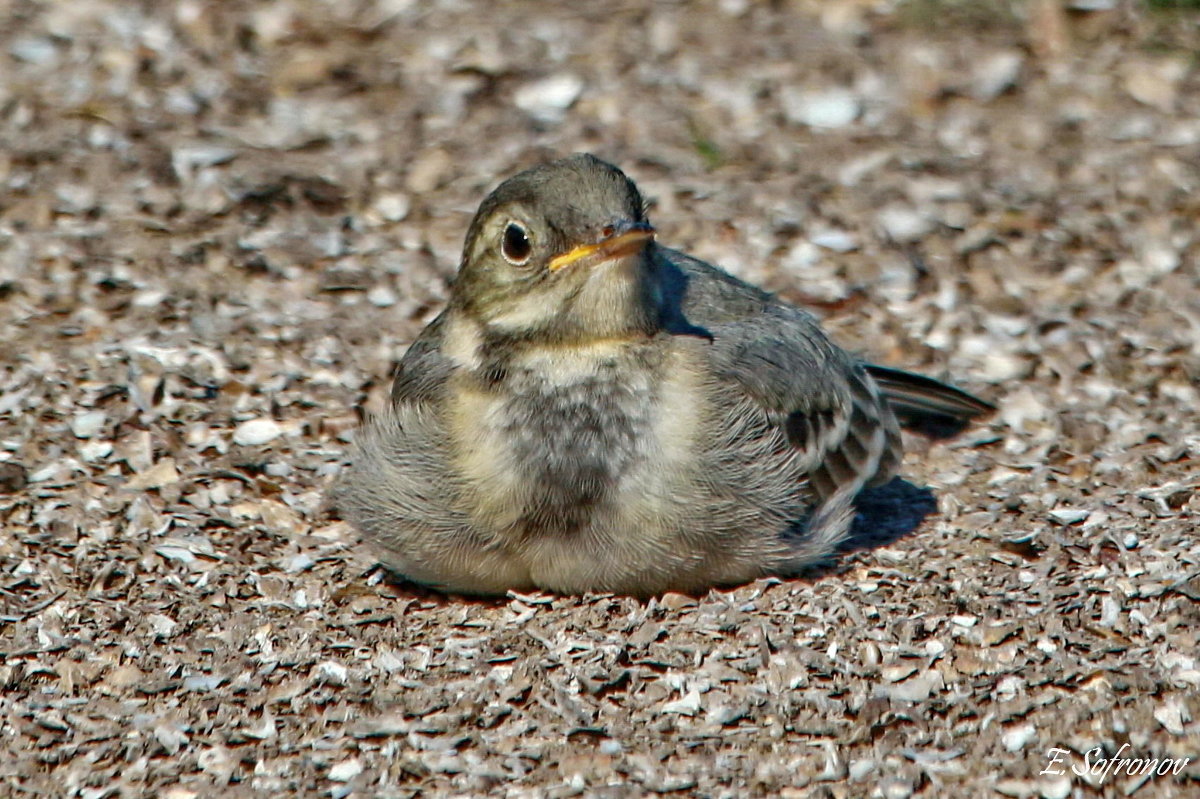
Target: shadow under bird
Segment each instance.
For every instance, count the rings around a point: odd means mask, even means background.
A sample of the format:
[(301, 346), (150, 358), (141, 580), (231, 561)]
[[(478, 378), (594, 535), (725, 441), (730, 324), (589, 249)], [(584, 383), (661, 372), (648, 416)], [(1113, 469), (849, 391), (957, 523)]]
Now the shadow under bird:
[(483, 202), (471, 223), (448, 307), (420, 335), (399, 364), (388, 408), (359, 430), (349, 470), (335, 487), (335, 503), (372, 545), (385, 566), (410, 580), (450, 592), (487, 595), (538, 588), (565, 593), (596, 591), (643, 596), (743, 583), (765, 575), (790, 575), (830, 554), (848, 534), (858, 492), (893, 478), (903, 455), (897, 417), (962, 425), (993, 410), (986, 402), (928, 378), (866, 364), (831, 343), (812, 316), (702, 261), (657, 244), (637, 187), (619, 169), (590, 155), (578, 155), (524, 171), (500, 184)]

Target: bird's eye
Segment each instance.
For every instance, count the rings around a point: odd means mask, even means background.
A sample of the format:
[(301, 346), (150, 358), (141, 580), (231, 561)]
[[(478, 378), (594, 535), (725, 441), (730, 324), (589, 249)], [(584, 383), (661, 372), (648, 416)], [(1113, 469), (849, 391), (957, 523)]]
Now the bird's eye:
[(532, 245), (526, 230), (522, 225), (516, 222), (509, 222), (504, 229), (501, 245), (502, 254), (509, 263), (519, 267), (528, 264), (532, 250)]

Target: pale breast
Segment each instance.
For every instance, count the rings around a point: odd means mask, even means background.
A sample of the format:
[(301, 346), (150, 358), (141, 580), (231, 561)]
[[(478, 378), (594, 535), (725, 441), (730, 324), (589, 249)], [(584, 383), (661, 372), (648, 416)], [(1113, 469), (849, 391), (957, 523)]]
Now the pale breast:
[(529, 348), (510, 361), (503, 384), (488, 385), (466, 370), (454, 379), (451, 424), (456, 461), (471, 488), (468, 498), (472, 519), (494, 530), (507, 530), (518, 539), (538, 535), (571, 536), (594, 526), (598, 519), (620, 515), (641, 519), (652, 518), (655, 503), (673, 492), (670, 484), (687, 466), (686, 442), (695, 429), (697, 396), (687, 370), (662, 369), (672, 354), (664, 347), (621, 339), (579, 348)]
[(701, 586), (745, 581), (787, 554), (784, 536), (806, 517), (810, 503), (803, 460), (763, 409), (712, 376), (703, 338), (673, 337), (636, 347), (625, 344), (559, 352), (532, 350), (510, 363), (504, 383), (490, 386), (466, 369), (453, 379), (451, 424), (454, 458), (466, 485), (464, 511), (487, 537), (527, 568), (535, 584), (564, 591), (607, 590), (644, 594), (674, 586)]

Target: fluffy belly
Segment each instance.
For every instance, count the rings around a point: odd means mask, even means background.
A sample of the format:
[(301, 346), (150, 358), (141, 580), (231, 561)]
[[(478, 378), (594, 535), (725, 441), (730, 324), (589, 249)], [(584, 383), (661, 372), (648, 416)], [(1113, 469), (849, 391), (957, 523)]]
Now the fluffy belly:
[(605, 359), (538, 370), (536, 362), (509, 374), (507, 384), (487, 385), (467, 371), (451, 379), (451, 412), (446, 421), (458, 489), (455, 512), (468, 519), (472, 538), (483, 542), (482, 553), (526, 577), (522, 582), (565, 592), (596, 590), (642, 595), (751, 580), (787, 554), (786, 534), (805, 516), (808, 502), (803, 471), (783, 433), (752, 405), (714, 391), (703, 367), (702, 341), (687, 340), (660, 357), (684, 361), (669, 368), (650, 368), (644, 359)]
[(638, 520), (660, 519), (696, 469), (691, 446), (704, 405), (695, 370), (671, 368), (669, 380), (656, 379), (661, 372), (635, 353), (620, 357), (600, 352), (589, 357), (575, 354), (569, 363), (552, 357), (530, 358), (500, 386), (484, 386), (464, 375), (454, 389), (454, 410), (450, 418), (456, 463), (465, 477), (464, 508), (475, 522), (514, 544), (539, 537), (611, 538), (622, 533), (613, 527)]
[[(682, 367), (658, 370), (617, 367), (577, 371), (572, 379), (527, 373), (517, 385), (491, 386), (464, 372), (451, 378), (448, 406), (437, 413), (402, 407), (375, 420), (363, 436), (345, 508), (376, 544), (386, 565), (409, 577), (453, 592), (494, 593), (538, 587), (566, 592), (607, 591), (642, 595), (751, 580), (788, 556), (787, 534), (805, 517), (809, 501), (802, 465), (782, 432), (752, 404), (712, 389), (705, 372), (686, 359)], [(696, 359), (696, 353), (683, 349), (667, 353), (666, 358)]]

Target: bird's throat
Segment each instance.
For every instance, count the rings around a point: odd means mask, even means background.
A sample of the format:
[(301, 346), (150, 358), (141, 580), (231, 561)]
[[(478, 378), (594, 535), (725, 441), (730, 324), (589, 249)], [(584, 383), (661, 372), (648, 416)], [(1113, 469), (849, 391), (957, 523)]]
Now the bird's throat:
[[(525, 288), (490, 297), (485, 302), (461, 303), (453, 310), (454, 328), (463, 346), (454, 348), (465, 355), (466, 349), (514, 349), (526, 346), (554, 347), (587, 346), (600, 342), (652, 337), (663, 327), (662, 292), (655, 275), (639, 254), (602, 263), (572, 274), (564, 274)], [(473, 359), (463, 357), (464, 363)]]

